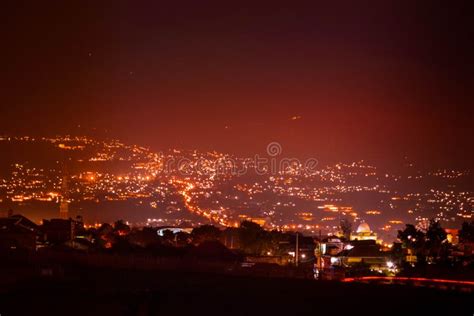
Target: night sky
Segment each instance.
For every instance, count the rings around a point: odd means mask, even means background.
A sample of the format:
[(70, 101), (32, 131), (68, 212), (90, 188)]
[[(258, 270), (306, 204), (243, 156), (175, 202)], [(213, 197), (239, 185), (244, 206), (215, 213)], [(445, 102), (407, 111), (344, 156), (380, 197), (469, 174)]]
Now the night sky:
[(0, 133), (43, 135), (63, 133), (87, 134), (91, 132), (140, 144), (159, 150), (171, 147), (209, 149), (245, 155), (263, 151), (270, 141), (279, 141), (288, 155), (313, 156), (324, 162), (365, 159), (376, 162), (401, 161), (405, 155), (421, 164), (472, 167), (473, 141), (474, 51), (473, 12), (465, 5), (470, 1), (337, 1), (338, 5), (318, 4), (317, 1), (280, 4), (276, 1), (245, 6), (243, 1), (194, 1), (107, 1), (8, 1), (2, 2), (1, 97)]

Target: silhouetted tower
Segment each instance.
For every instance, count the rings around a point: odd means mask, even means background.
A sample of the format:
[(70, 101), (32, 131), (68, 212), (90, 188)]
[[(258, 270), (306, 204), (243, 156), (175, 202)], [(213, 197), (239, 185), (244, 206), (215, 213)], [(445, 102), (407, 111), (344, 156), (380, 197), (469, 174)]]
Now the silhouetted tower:
[(63, 176), (61, 189), (60, 206), (60, 218), (64, 219), (68, 219), (69, 217), (69, 202), (68, 185), (68, 181), (66, 169), (64, 166), (63, 171)]

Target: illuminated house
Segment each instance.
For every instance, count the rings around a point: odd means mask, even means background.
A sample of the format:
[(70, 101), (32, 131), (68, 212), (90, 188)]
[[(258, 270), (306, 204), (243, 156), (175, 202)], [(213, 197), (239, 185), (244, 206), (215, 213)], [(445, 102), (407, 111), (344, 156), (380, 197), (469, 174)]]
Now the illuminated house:
[(393, 265), (389, 260), (387, 253), (383, 252), (380, 246), (373, 240), (366, 240), (364, 241), (356, 241), (352, 242), (350, 248), (343, 251), (336, 256), (331, 258), (331, 264), (336, 265), (347, 267), (351, 267), (354, 265), (362, 263), (367, 264), (371, 269), (375, 270), (381, 270), (389, 268)]
[(377, 241), (377, 234), (371, 231), (370, 226), (366, 223), (364, 222), (359, 225), (356, 232), (355, 233), (351, 233), (350, 240), (353, 241), (359, 241), (370, 240)]
[(189, 228), (173, 227), (168, 226), (164, 227), (159, 227), (157, 231), (157, 234), (162, 237), (165, 235), (165, 231), (170, 231), (174, 234), (176, 234), (182, 232), (190, 234), (192, 232), (193, 228)]

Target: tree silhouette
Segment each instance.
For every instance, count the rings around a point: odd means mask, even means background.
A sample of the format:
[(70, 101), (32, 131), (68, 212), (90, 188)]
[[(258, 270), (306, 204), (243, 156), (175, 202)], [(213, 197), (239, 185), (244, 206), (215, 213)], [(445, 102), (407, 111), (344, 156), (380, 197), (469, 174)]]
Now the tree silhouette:
[(217, 241), (221, 238), (222, 233), (220, 229), (212, 225), (205, 225), (198, 227), (193, 229), (193, 230), (191, 234), (191, 238), (194, 244), (198, 245), (206, 241)]
[(136, 229), (132, 230), (130, 234), (128, 236), (129, 241), (133, 244), (144, 248), (160, 244), (160, 240), (157, 234), (156, 230), (153, 229), (149, 227), (145, 227), (141, 229)]
[(440, 252), (442, 243), (446, 240), (447, 236), (446, 232), (440, 225), (439, 221), (431, 220), (428, 229), (426, 233), (426, 245), (427, 251), (430, 256), (435, 258), (439, 257)]
[(99, 248), (106, 248), (111, 247), (111, 245), (115, 242), (116, 236), (114, 233), (114, 229), (111, 224), (105, 223), (104, 222), (93, 234), (96, 244)]
[(346, 238), (348, 241), (350, 238), (351, 233), (352, 231), (352, 223), (347, 219), (342, 219), (340, 222), (340, 228), (342, 233), (345, 239)]
[(413, 250), (417, 257), (419, 263), (424, 262), (427, 256), (431, 257), (434, 260), (438, 260), (443, 249), (446, 250), (444, 246), (447, 235), (444, 229), (443, 229), (438, 221), (431, 220), (425, 234), (423, 231), (419, 230), (413, 225), (407, 224), (404, 230), (398, 232), (398, 237), (406, 248)]
[(460, 231), (459, 232), (459, 237), (462, 242), (474, 242), (474, 221), (470, 221), (472, 222), (464, 222)]
[(176, 244), (176, 237), (174, 233), (170, 230), (164, 230), (163, 233), (162, 239), (165, 245), (175, 246)]
[(257, 255), (261, 255), (267, 252), (272, 249), (271, 242), (271, 238), (270, 234), (266, 231), (259, 225), (253, 222), (249, 221), (243, 221), (240, 226), (239, 231), (239, 237), (241, 245), (242, 250), (247, 253)]
[(180, 247), (183, 247), (189, 245), (192, 239), (191, 240), (191, 235), (185, 232), (178, 232), (175, 237), (176, 239), (176, 245)]
[(419, 262), (424, 261), (425, 259), (424, 249), (425, 241), (425, 234), (421, 231), (417, 229), (414, 225), (410, 224), (406, 224), (405, 230), (398, 230), (398, 237), (402, 243), (404, 247), (410, 249), (415, 253), (417, 257)]
[(114, 228), (114, 232), (121, 236), (126, 235), (130, 232), (130, 228), (123, 220), (119, 220), (115, 222), (113, 226)]

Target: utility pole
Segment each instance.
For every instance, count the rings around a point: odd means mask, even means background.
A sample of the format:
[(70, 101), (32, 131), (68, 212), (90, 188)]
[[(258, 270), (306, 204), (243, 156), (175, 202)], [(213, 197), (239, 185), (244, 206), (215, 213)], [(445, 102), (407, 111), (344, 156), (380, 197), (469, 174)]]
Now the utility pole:
[(320, 279), (322, 279), (322, 237), (321, 230), (319, 230), (319, 244), (318, 259), (318, 270), (319, 268), (318, 277)]
[(296, 241), (295, 258), (295, 265), (298, 266), (299, 262), (299, 234), (297, 231), (296, 236)]

